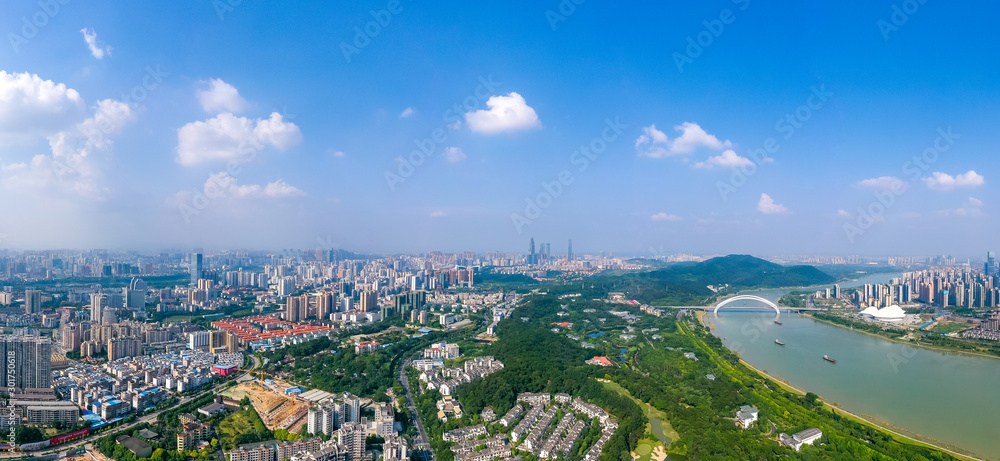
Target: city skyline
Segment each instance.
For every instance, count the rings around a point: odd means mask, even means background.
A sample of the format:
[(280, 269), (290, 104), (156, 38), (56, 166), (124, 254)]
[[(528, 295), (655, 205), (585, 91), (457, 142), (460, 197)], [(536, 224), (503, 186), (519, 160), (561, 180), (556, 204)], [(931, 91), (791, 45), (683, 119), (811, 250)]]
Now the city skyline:
[[(981, 6), (920, 4), (820, 5), (758, 5), (738, 0), (674, 7), (651, 5), (642, 11), (585, 3), (568, 10), (558, 2), (522, 7), (455, 4), (443, 11), (400, 2), (376, 2), (347, 6), (312, 3), (297, 9), (271, 9), (258, 5), (119, 5), (89, 10), (59, 3), (53, 12), (33, 3), (12, 5), (0, 57), (5, 111), (0, 111), (0, 192), (16, 220), (0, 227), (0, 247), (27, 249), (71, 247), (151, 250), (166, 247), (309, 248), (324, 243), (359, 252), (520, 250), (531, 235), (544, 242), (576, 238), (580, 251), (716, 254), (980, 254), (985, 229), (995, 224), (991, 161), (997, 106), (998, 89), (991, 79), (1000, 65), (964, 43), (994, 40)], [(191, 35), (155, 26), (184, 18)]]

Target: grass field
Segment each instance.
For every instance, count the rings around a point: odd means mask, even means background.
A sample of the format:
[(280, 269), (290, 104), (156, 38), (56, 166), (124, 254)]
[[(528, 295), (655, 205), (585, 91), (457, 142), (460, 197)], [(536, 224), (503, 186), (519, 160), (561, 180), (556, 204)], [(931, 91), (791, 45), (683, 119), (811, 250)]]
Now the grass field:
[(965, 329), (970, 328), (970, 325), (965, 323), (959, 322), (955, 322), (941, 323), (939, 322), (933, 326), (933, 330), (935, 333), (946, 334)]
[[(672, 441), (679, 439), (679, 435), (672, 427), (666, 417), (665, 413), (635, 398), (625, 389), (616, 383), (612, 382), (601, 382), (605, 387), (631, 399), (644, 411), (649, 420), (646, 426), (646, 432), (653, 434), (658, 440), (652, 441), (647, 439), (641, 440), (636, 450), (636, 454), (640, 456), (640, 461), (649, 461), (651, 454), (656, 447), (660, 445), (664, 449), (668, 448)], [(642, 452), (644, 445), (648, 445), (649, 450), (645, 453)]]
[(267, 431), (267, 429), (256, 411), (252, 407), (233, 413), (222, 420), (219, 424), (218, 431), (220, 440), (224, 447), (233, 447), (235, 437), (244, 433), (262, 433)]

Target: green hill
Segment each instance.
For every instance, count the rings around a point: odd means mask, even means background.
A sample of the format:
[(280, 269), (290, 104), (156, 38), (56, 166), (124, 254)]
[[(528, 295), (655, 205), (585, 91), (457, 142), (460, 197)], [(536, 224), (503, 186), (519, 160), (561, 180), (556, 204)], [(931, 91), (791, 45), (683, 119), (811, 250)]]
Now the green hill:
[(747, 255), (731, 255), (709, 259), (699, 263), (679, 265), (655, 271), (653, 277), (667, 280), (680, 278), (708, 285), (722, 285), (727, 284), (733, 287), (745, 288), (797, 287), (831, 283), (835, 281), (833, 277), (812, 266), (803, 265), (793, 266), (784, 266)]
[(665, 268), (619, 276), (598, 276), (590, 280), (595, 287), (599, 286), (606, 291), (623, 291), (631, 299), (659, 305), (701, 305), (717, 294), (707, 287), (729, 285), (727, 292), (760, 288), (794, 287), (833, 283), (835, 278), (811, 266), (784, 266), (747, 255), (730, 255), (710, 259), (702, 262), (675, 264)]

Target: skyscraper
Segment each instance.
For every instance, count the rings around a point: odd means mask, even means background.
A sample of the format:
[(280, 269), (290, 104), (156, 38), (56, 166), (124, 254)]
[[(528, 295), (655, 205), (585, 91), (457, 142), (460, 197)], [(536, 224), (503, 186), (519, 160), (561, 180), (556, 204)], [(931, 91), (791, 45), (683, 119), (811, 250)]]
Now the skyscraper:
[(528, 264), (531, 265), (537, 264), (538, 260), (535, 250), (535, 243), (533, 237), (530, 240), (529, 251), (527, 261)]
[(193, 253), (191, 257), (190, 267), (191, 283), (193, 285), (197, 285), (198, 280), (202, 278), (203, 266), (203, 255), (200, 253)]
[(984, 271), (986, 276), (993, 275), (996, 271), (996, 267), (995, 254), (992, 250), (987, 253), (987, 260), (985, 264)]
[(41, 291), (37, 290), (25, 290), (24, 313), (26, 314), (39, 313), (41, 309)]
[(5, 336), (0, 339), (0, 356), (5, 357), (8, 363), (8, 370), (13, 370), (13, 373), (8, 372), (4, 380), (6, 387), (25, 388), (46, 388), (51, 387), (51, 343), (49, 339), (35, 336)]
[(567, 260), (571, 262), (574, 258), (572, 246), (572, 239), (569, 239), (568, 246), (568, 255)]
[(93, 293), (91, 296), (91, 321), (95, 323), (101, 322), (104, 310), (107, 306), (107, 295), (102, 293)]

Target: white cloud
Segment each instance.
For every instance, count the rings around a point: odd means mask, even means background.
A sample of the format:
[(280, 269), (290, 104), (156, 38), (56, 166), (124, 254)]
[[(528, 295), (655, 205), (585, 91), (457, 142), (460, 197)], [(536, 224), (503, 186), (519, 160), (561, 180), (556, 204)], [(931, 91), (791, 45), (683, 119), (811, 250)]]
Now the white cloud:
[(730, 149), (727, 149), (719, 155), (710, 157), (706, 161), (693, 164), (693, 168), (711, 169), (717, 166), (723, 168), (735, 168), (752, 165), (753, 163), (750, 159), (740, 156)]
[(101, 172), (101, 164), (94, 154), (108, 152), (113, 145), (112, 137), (119, 135), (126, 124), (135, 119), (135, 113), (127, 103), (108, 99), (99, 101), (94, 108), (94, 115), (77, 124), (75, 129), (58, 132), (48, 137), (50, 154), (39, 154), (34, 156), (29, 163), (15, 163), (2, 166), (3, 185), (9, 189), (18, 190), (33, 189), (42, 192), (96, 199), (106, 199), (110, 194), (110, 189), (106, 187)]
[(787, 208), (780, 204), (778, 204), (767, 194), (763, 192), (757, 206), (758, 211), (765, 214), (787, 214), (788, 212)]
[(472, 111), (465, 114), (465, 118), (471, 130), (477, 132), (491, 134), (508, 131), (515, 131), (533, 128), (540, 128), (541, 124), (535, 110), (527, 105), (525, 99), (519, 94), (514, 91), (505, 96), (493, 96), (488, 99), (486, 104), (489, 109)]
[(654, 221), (679, 221), (683, 219), (676, 215), (671, 214), (664, 212), (660, 212), (652, 215), (651, 218)]
[(970, 217), (978, 217), (982, 216), (982, 212), (983, 202), (975, 197), (969, 197), (960, 208), (948, 210), (942, 210), (939, 214), (943, 216)]
[(112, 49), (110, 46), (100, 47), (97, 43), (97, 37), (96, 32), (92, 29), (85, 28), (80, 31), (83, 35), (86, 43), (90, 51), (95, 58), (101, 60), (106, 54), (110, 55)]
[(883, 176), (881, 177), (867, 179), (857, 182), (857, 186), (870, 189), (883, 190), (903, 191), (908, 188), (909, 183), (899, 178), (892, 176)]
[(415, 110), (411, 107), (408, 107), (403, 110), (399, 116), (401, 118), (407, 118), (414, 114)]
[(276, 198), (297, 197), (306, 195), (303, 191), (286, 183), (281, 179), (262, 185), (239, 185), (236, 178), (224, 171), (210, 175), (203, 188), (204, 195), (210, 199), (221, 198), (247, 199), (252, 198)]
[(837, 215), (840, 217), (845, 218), (849, 218), (851, 217), (850, 213), (845, 210), (841, 209), (840, 208), (837, 212)]
[(640, 155), (657, 158), (690, 153), (701, 147), (716, 150), (731, 148), (732, 144), (729, 140), (721, 141), (716, 136), (709, 134), (697, 124), (689, 122), (685, 122), (673, 128), (682, 134), (672, 140), (663, 132), (657, 129), (655, 124), (643, 128), (644, 134), (637, 138), (635, 145), (637, 151)]
[(86, 113), (85, 103), (77, 91), (61, 83), (57, 84), (50, 80), (42, 80), (38, 75), (26, 73), (9, 73), (0, 70), (0, 142), (5, 141), (8, 135), (48, 135), (71, 127), (85, 117)]
[(283, 151), (303, 141), (300, 129), (293, 123), (284, 121), (281, 114), (276, 112), (271, 114), (269, 119), (258, 119), (252, 120), (245, 117), (238, 117), (230, 113), (223, 113), (214, 118), (189, 123), (178, 129), (177, 163), (187, 166), (216, 161), (248, 161), (269, 146)]
[(954, 176), (939, 172), (934, 172), (931, 177), (926, 177), (921, 180), (931, 189), (944, 191), (959, 188), (968, 188), (980, 186), (984, 184), (984, 177), (973, 170), (969, 170), (968, 172)]
[(327, 152), (334, 157), (339, 158), (344, 158), (347, 156), (343, 151), (332, 149), (328, 149)]
[(430, 213), (430, 217), (434, 218), (438, 218), (445, 217), (446, 213), (443, 211), (434, 211)]
[(463, 160), (467, 157), (460, 147), (447, 147), (444, 151), (445, 157), (448, 162), (459, 162)]
[(240, 113), (247, 109), (249, 105), (240, 95), (236, 88), (220, 79), (212, 79), (207, 82), (200, 82), (203, 84), (208, 83), (208, 87), (197, 91), (197, 99), (205, 112), (216, 114), (221, 112)]

